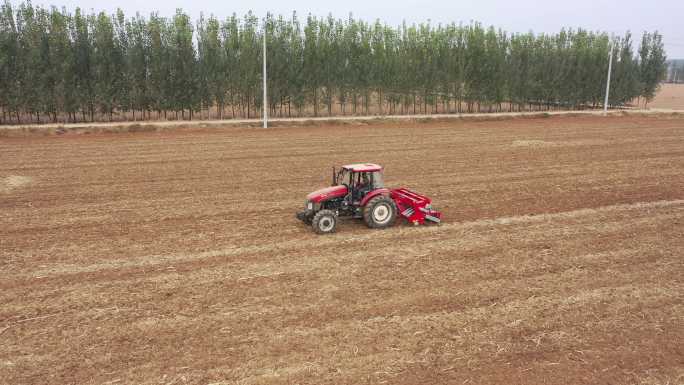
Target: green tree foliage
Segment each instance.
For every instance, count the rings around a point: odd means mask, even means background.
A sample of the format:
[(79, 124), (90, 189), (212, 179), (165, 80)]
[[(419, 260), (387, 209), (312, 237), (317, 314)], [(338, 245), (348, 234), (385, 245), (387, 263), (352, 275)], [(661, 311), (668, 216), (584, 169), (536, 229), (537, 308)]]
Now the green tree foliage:
[(193, 27), (188, 16), (178, 9), (170, 23), (170, 27), (166, 30), (168, 34), (167, 38), (169, 54), (168, 58), (169, 62), (170, 104), (171, 109), (176, 112), (176, 118), (178, 114), (178, 110), (184, 118), (186, 109), (192, 119), (192, 112), (197, 110), (199, 106), (198, 90), (197, 89), (199, 79), (195, 49), (193, 43)]
[(661, 81), (665, 78), (667, 71), (666, 58), (662, 36), (657, 31), (653, 33), (644, 33), (639, 51), (640, 61), (640, 79), (641, 89), (640, 96), (644, 97), (648, 103), (652, 100), (660, 86)]
[(226, 52), (223, 48), (220, 36), (221, 30), (219, 21), (215, 17), (210, 17), (207, 21), (201, 18), (198, 24), (198, 54), (199, 82), (197, 91), (200, 97), (201, 106), (208, 107), (215, 105), (218, 107), (220, 118), (222, 118), (225, 104), (227, 81), (227, 77), (224, 75), (226, 62)]
[(93, 47), (92, 51), (93, 65), (92, 78), (94, 86), (95, 100), (95, 104), (101, 113), (107, 116), (111, 120), (115, 110), (120, 107), (126, 108), (119, 103), (125, 98), (123, 83), (124, 83), (124, 69), (122, 65), (123, 58), (122, 45), (115, 32), (113, 20), (102, 12), (96, 17), (89, 18), (93, 34)]
[(146, 21), (137, 14), (135, 17), (125, 23), (125, 32), (127, 36), (127, 53), (125, 63), (125, 76), (126, 86), (129, 92), (128, 99), (133, 119), (136, 120), (136, 111), (143, 111), (142, 118), (145, 119), (144, 112), (148, 110), (151, 105), (149, 84), (150, 80), (149, 74), (150, 62), (150, 44)]
[[(65, 9), (36, 7), (27, 2), (14, 7), (6, 0), (0, 6), (0, 106), (2, 123), (139, 119), (192, 119), (197, 112), (202, 118), (255, 117), (268, 107), (272, 116), (354, 114), (440, 113), (595, 108), (603, 102), (610, 47), (614, 43), (610, 105), (625, 105), (640, 97), (650, 102), (667, 73), (662, 37), (659, 33), (645, 33), (635, 51), (631, 34), (611, 39), (606, 33), (564, 29), (555, 34), (509, 33), (476, 23), (436, 25), (428, 23), (390, 27), (378, 21), (367, 23), (349, 16), (346, 20), (308, 15), (302, 24), (295, 13), (288, 17), (268, 15), (263, 20), (250, 13), (241, 18), (236, 15), (220, 20), (212, 16), (193, 22), (181, 9), (167, 19), (158, 15), (126, 17), (120, 9), (114, 14), (85, 14), (78, 8), (72, 13)], [(269, 98), (265, 107), (261, 97), (263, 37), (267, 40)]]
[(19, 120), (20, 101), (19, 84), (19, 76), (21, 75), (19, 59), (20, 50), (19, 41), (19, 37), (12, 7), (10, 3), (4, 3), (0, 8), (0, 108), (2, 108), (2, 123), (6, 122), (10, 122), (14, 114), (17, 123)]

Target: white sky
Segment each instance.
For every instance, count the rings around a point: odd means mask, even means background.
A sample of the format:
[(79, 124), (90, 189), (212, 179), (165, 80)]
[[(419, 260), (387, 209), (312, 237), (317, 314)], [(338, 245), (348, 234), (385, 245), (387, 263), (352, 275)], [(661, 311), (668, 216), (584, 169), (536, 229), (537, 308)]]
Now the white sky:
[[(146, 16), (153, 11), (158, 11), (161, 16), (170, 16), (180, 7), (196, 19), (202, 11), (206, 15), (212, 14), (221, 19), (229, 16), (234, 12), (241, 16), (251, 9), (259, 17), (269, 11), (275, 14), (289, 15), (296, 10), (303, 22), (308, 13), (318, 16), (326, 16), (330, 13), (337, 18), (346, 18), (350, 12), (356, 17), (370, 22), (376, 19), (396, 27), (404, 20), (410, 23), (430, 20), (434, 23), (479, 21), (487, 26), (491, 25), (512, 32), (556, 32), (562, 27), (583, 28), (621, 34), (630, 29), (635, 37), (635, 50), (642, 32), (657, 30), (663, 34), (669, 59), (684, 58), (684, 0), (572, 0), (568, 1), (514, 0), (354, 0), (331, 1), (313, 0), (258, 0), (237, 2), (214, 0), (179, 1), (175, 0), (33, 0), (34, 5), (66, 7), (71, 10), (78, 6), (86, 10), (113, 12), (119, 6), (128, 16), (138, 12)], [(14, 5), (20, 0), (10, 0)]]

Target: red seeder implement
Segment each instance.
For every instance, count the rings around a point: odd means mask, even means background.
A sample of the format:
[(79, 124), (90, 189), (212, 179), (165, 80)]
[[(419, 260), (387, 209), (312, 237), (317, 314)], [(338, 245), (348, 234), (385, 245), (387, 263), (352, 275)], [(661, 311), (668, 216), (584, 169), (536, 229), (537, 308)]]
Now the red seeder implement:
[(423, 195), (411, 191), (405, 188), (399, 188), (390, 190), (390, 196), (394, 201), (400, 214), (409, 222), (415, 224), (424, 224), (426, 220), (436, 223), (440, 223), (441, 219), (441, 213), (433, 209), (431, 205), (431, 199)]

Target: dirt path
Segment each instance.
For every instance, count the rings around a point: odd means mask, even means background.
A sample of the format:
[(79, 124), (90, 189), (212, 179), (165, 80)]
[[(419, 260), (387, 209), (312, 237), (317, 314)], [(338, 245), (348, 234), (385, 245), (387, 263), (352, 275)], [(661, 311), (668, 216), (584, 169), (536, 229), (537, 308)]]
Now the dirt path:
[[(0, 266), (0, 384), (76, 383), (215, 384), (268, 384), (615, 383), (675, 384), (684, 382), (684, 236), (684, 119), (680, 116), (554, 116), (549, 118), (482, 121), (399, 122), (358, 125), (275, 128), (269, 131), (240, 128), (0, 139)], [(444, 225), (427, 227), (398, 226), (384, 231), (372, 231), (356, 221), (343, 222), (336, 235), (319, 237), (293, 218), (309, 190), (328, 184), (330, 165), (370, 160), (385, 165), (387, 185), (406, 186), (431, 196), (446, 218)]]
[[(299, 118), (272, 118), (268, 120), (270, 126), (275, 127), (298, 125), (352, 124), (382, 124), (390, 122), (432, 121), (457, 121), (461, 120), (472, 121), (509, 119), (514, 118), (556, 117), (567, 116), (605, 116), (602, 110), (584, 110), (582, 111), (560, 111), (514, 112), (453, 114), (428, 114), (406, 115), (305, 117)], [(120, 131), (171, 128), (211, 128), (234, 127), (262, 127), (263, 119), (227, 119), (225, 120), (167, 121), (138, 121), (117, 122), (34, 124), (10, 125), (0, 126), (0, 134), (4, 133), (10, 135), (15, 131), (23, 131), (31, 133), (51, 133), (55, 131), (62, 132), (116, 132)], [(607, 115), (612, 116), (634, 115), (641, 116), (684, 113), (684, 106), (680, 108), (657, 108), (609, 111)]]

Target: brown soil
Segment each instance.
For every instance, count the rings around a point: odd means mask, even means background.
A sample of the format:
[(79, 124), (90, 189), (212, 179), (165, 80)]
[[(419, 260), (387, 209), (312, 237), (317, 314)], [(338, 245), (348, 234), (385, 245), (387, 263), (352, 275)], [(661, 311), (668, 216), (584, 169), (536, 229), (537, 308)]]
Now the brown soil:
[(648, 104), (648, 108), (658, 108), (680, 110), (684, 110), (684, 84), (663, 84), (661, 88), (652, 102)]
[[(448, 383), (553, 384), (682, 384), (684, 376), (684, 117), (596, 117), (586, 116), (475, 122), (463, 121), (253, 129), (209, 129), (135, 133), (0, 138), (0, 346), (0, 384), (74, 383), (217, 384), (444, 384)], [(442, 226), (416, 227), (401, 225), (382, 231), (369, 230), (361, 222), (344, 221), (335, 235), (318, 236), (293, 217), (309, 191), (328, 184), (331, 165), (370, 160), (384, 165), (387, 185), (406, 186), (431, 196), (446, 218)]]

